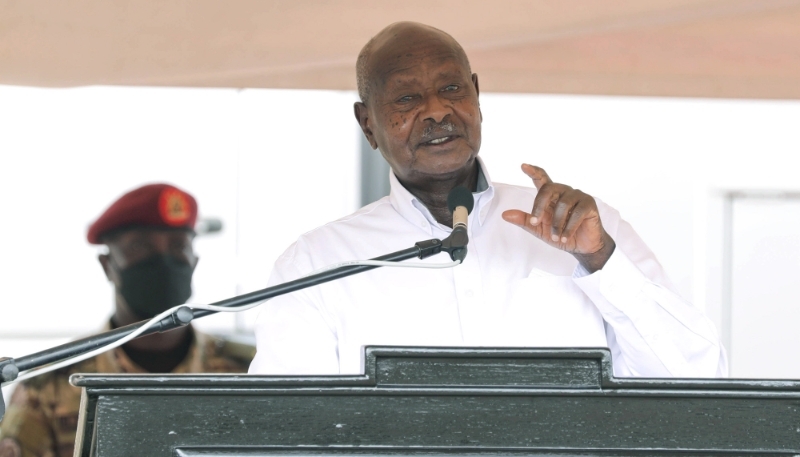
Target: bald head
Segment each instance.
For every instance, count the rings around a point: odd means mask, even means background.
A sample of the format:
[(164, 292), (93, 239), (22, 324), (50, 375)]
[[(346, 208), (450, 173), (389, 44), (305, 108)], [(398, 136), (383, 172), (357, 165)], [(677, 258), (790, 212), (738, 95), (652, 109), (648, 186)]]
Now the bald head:
[(367, 104), (375, 84), (375, 78), (392, 73), (404, 58), (413, 57), (415, 53), (430, 52), (430, 48), (437, 48), (440, 52), (449, 53), (463, 61), (469, 72), (469, 62), (463, 49), (453, 37), (439, 29), (415, 22), (397, 22), (386, 27), (375, 36), (362, 48), (357, 60), (357, 84), (359, 96), (363, 103)]
[(404, 22), (393, 24), (383, 30), (364, 47), (358, 59), (358, 84), (361, 101), (354, 103), (354, 114), (369, 144), (385, 158), (400, 183), (435, 213), (436, 220), (446, 224), (450, 215), (446, 202), (447, 193), (459, 184), (474, 189), (477, 176), (477, 156), (480, 148), (482, 115), (480, 111), (478, 75), (472, 73), (464, 50), (451, 36), (437, 29), (417, 23)]

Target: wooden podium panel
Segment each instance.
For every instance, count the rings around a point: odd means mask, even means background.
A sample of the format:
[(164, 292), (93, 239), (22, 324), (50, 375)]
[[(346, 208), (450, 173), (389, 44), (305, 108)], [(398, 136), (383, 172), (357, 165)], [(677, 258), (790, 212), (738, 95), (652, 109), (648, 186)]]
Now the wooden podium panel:
[(469, 349), (366, 348), (364, 376), (297, 377), (194, 375), (73, 375), (72, 383), (84, 388), (75, 456), (142, 456), (333, 457), (379, 455), (431, 457), (464, 456), (728, 456), (800, 456), (800, 381), (758, 380), (617, 379), (612, 376), (610, 352), (603, 349)]

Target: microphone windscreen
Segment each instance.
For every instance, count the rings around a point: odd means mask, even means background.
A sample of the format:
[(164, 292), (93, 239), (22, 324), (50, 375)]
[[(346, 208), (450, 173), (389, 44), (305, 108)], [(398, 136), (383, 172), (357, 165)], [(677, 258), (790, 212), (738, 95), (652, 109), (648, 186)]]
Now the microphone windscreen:
[(466, 207), (468, 213), (471, 213), (474, 206), (474, 199), (472, 194), (465, 186), (459, 186), (450, 191), (447, 201), (449, 210), (453, 212), (457, 206), (462, 206)]

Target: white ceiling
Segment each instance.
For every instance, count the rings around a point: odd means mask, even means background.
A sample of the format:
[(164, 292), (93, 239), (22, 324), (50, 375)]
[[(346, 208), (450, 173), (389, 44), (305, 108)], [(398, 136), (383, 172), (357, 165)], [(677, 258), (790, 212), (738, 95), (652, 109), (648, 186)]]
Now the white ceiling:
[(442, 28), (462, 43), (481, 82), (482, 91), (749, 98), (800, 98), (800, 0), (429, 0), (384, 1), (264, 0), (0, 0), (0, 84), (44, 86), (123, 85), (355, 89), (355, 59), (363, 43), (387, 24), (401, 20), (415, 20)]

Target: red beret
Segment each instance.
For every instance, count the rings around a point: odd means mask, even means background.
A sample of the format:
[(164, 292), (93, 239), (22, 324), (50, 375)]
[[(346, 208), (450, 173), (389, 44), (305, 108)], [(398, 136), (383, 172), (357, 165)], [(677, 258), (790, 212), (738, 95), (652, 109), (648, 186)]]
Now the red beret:
[(189, 194), (169, 184), (149, 184), (131, 191), (122, 196), (109, 207), (89, 228), (87, 236), (89, 243), (96, 244), (102, 244), (101, 238), (109, 232), (128, 227), (178, 228), (193, 229), (197, 218), (197, 204), (195, 199)]

